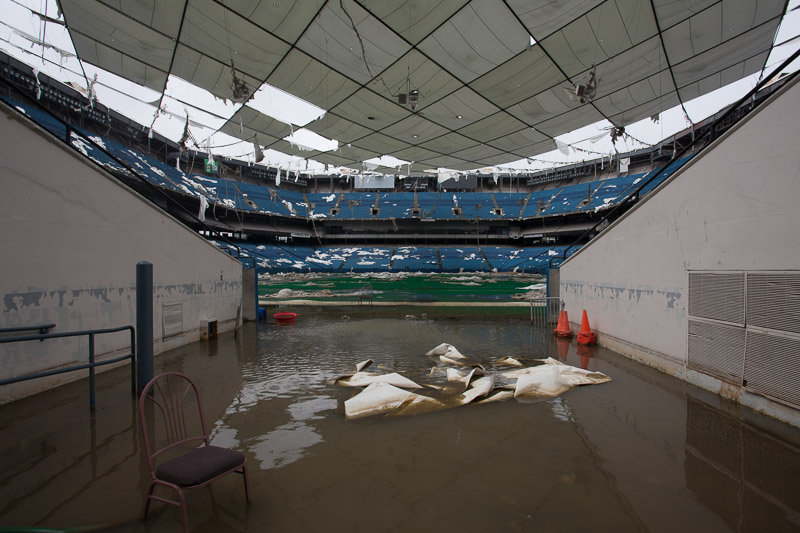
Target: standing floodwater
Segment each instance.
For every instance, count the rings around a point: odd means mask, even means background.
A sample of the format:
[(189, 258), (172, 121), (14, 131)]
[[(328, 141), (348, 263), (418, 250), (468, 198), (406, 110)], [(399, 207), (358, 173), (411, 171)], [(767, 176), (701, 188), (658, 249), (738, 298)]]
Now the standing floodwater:
[[(244, 450), (250, 471), (253, 502), (245, 507), (241, 481), (236, 475), (188, 495), (192, 531), (562, 531), (791, 530), (800, 528), (800, 432), (601, 348), (577, 351), (576, 343), (558, 344), (549, 330), (537, 330), (521, 318), (416, 319), (301, 315), (293, 323), (248, 325), (238, 334), (174, 351), (157, 359), (157, 370), (182, 370), (198, 380), (216, 444)], [(89, 418), (81, 383), (2, 408), (3, 449), (0, 479), (0, 526), (66, 527), (103, 524), (120, 531), (179, 531), (179, 510), (157, 504), (146, 522), (137, 521), (147, 484), (137, 426), (126, 391), (126, 370), (101, 376), (96, 419)], [(373, 358), (373, 367), (423, 382), (436, 362), (423, 354), (444, 341), (478, 362), (512, 356), (526, 361), (549, 356), (611, 376), (610, 383), (575, 388), (556, 398), (465, 406), (413, 416), (345, 419), (343, 402), (360, 391), (330, 384), (330, 379), (351, 371), (357, 362)]]

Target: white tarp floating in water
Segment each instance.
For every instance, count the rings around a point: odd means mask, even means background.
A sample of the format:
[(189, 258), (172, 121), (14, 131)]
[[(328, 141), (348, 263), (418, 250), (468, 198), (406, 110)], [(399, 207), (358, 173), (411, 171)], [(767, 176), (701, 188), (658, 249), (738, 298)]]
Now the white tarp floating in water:
[(423, 389), (421, 385), (395, 372), (380, 374), (363, 372), (373, 361), (368, 359), (356, 365), (355, 372), (335, 378), (332, 382), (351, 387), (367, 387), (345, 402), (345, 414), (349, 419), (379, 414), (407, 415), (460, 406), (475, 402), (480, 404), (515, 399), (555, 397), (576, 386), (605, 383), (611, 380), (607, 375), (570, 366), (551, 358), (535, 361), (540, 364), (527, 367), (515, 358), (507, 357), (497, 360), (494, 364), (520, 367), (499, 373), (500, 381), (499, 385), (494, 375), (486, 375), (483, 367), (476, 364), (469, 370), (463, 369), (468, 360), (454, 346), (444, 343), (425, 354), (437, 358), (443, 363), (458, 365), (463, 368), (433, 366), (429, 375), (431, 379), (446, 376), (446, 384), (425, 384), (432, 391), (429, 395), (410, 391), (404, 389)]
[(427, 356), (438, 357), (442, 362), (452, 364), (461, 364), (465, 356), (460, 353), (454, 346), (446, 343), (442, 343), (425, 354)]
[(373, 361), (367, 360), (357, 364), (355, 373), (348, 375), (343, 375), (336, 378), (332, 381), (341, 385), (351, 387), (367, 387), (373, 383), (380, 382), (387, 383), (397, 387), (418, 389), (423, 387), (409, 379), (395, 372), (392, 373), (382, 374), (363, 372), (362, 370), (370, 365)]
[(466, 390), (470, 383), (476, 372), (483, 372), (479, 369), (473, 368), (467, 373), (462, 373), (459, 369), (451, 368), (446, 368), (447, 383), (444, 388), (444, 392), (450, 394), (461, 394)]
[(498, 364), (503, 364), (512, 366), (516, 366), (520, 367), (524, 366), (520, 361), (512, 357), (505, 357), (497, 361)]
[(583, 385), (604, 383), (610, 381), (609, 377), (602, 373), (590, 371), (564, 364), (552, 358), (547, 358), (542, 365), (504, 373), (503, 377), (517, 377), (514, 398), (527, 397), (555, 397), (576, 386)]
[(462, 394), (464, 404), (470, 403), (477, 398), (488, 395), (494, 388), (495, 382), (493, 376), (484, 376), (471, 383), (471, 387)]
[(437, 400), (408, 391), (384, 382), (374, 382), (368, 386), (360, 393), (345, 402), (345, 413), (348, 418), (355, 418), (388, 412), (401, 407), (407, 407), (418, 404), (428, 404), (432, 410), (441, 405)]

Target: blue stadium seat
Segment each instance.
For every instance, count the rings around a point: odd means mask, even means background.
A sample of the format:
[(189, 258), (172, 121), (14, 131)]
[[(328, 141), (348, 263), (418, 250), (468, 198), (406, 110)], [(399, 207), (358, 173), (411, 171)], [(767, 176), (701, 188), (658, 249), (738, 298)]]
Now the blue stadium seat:
[(456, 247), (438, 247), (443, 272), (458, 272), (462, 271), (473, 272), (481, 272), (490, 270), (488, 265), (479, 247), (467, 247), (460, 246)]
[(393, 218), (397, 219), (404, 218), (411, 218), (412, 212), (414, 205), (414, 193), (388, 193), (380, 195), (379, 202), (379, 206), (382, 218)]
[(432, 272), (439, 272), (438, 255), (437, 257), (436, 248), (407, 246), (396, 248), (392, 257), (392, 271)]
[(498, 208), (502, 209), (504, 219), (516, 219), (520, 217), (522, 213), (525, 200), (529, 193), (492, 193)]
[(557, 196), (558, 189), (546, 189), (541, 191), (532, 192), (528, 198), (527, 204), (523, 213), (523, 218), (531, 218), (537, 216), (540, 210), (540, 203), (542, 209), (547, 206), (549, 202)]
[(367, 272), (385, 272), (389, 270), (392, 254), (392, 247), (362, 247), (360, 248), (350, 248), (347, 258), (341, 266), (340, 271), (345, 272), (356, 272), (360, 273)]
[(600, 181), (592, 181), (594, 182), (583, 183), (569, 186), (562, 188), (545, 209), (538, 215), (545, 216), (557, 214), (564, 214), (578, 211), (579, 205), (586, 200), (590, 198), (591, 194), (599, 187)]

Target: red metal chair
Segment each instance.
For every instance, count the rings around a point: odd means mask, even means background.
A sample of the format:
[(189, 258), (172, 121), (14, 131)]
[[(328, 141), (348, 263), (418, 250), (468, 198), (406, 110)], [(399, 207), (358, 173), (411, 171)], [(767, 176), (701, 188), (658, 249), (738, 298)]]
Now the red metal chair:
[[(184, 531), (188, 533), (188, 518), (184, 491), (203, 487), (229, 473), (236, 472), (243, 475), (246, 499), (250, 501), (245, 459), (241, 452), (210, 445), (200, 398), (197, 387), (189, 377), (179, 372), (166, 372), (155, 377), (145, 387), (139, 399), (139, 415), (151, 482), (143, 513), (143, 519), (147, 516), (151, 500), (181, 507)], [(163, 486), (171, 489), (177, 493), (178, 501), (154, 495), (156, 486)], [(150, 429), (154, 435), (152, 446)], [(195, 447), (199, 441), (203, 445)]]

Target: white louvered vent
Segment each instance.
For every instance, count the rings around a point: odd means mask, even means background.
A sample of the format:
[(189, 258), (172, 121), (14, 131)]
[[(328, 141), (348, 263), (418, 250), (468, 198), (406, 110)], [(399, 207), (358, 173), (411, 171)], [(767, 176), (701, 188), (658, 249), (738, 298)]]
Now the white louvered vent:
[(689, 315), (694, 316), (744, 325), (745, 277), (744, 272), (725, 273), (689, 272)]
[(750, 389), (800, 407), (800, 339), (763, 332), (748, 331), (747, 338), (747, 355), (745, 367), (746, 386)]
[(688, 366), (693, 369), (717, 376), (723, 380), (740, 384), (742, 377), (743, 360), (745, 349), (745, 328), (732, 325), (689, 319), (688, 350)]
[(800, 408), (800, 271), (785, 272), (691, 272), (689, 279), (688, 367), (717, 377), (725, 381), (742, 385), (748, 390)]
[(747, 284), (747, 321), (749, 325), (796, 333), (800, 333), (800, 273), (794, 272), (779, 272), (777, 273), (748, 273)]
[(167, 338), (178, 335), (183, 334), (183, 306), (182, 302), (178, 302), (174, 303), (162, 303), (162, 330), (163, 338)]

